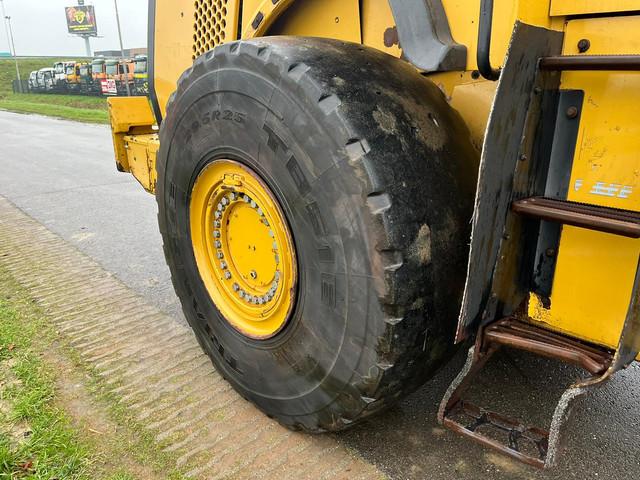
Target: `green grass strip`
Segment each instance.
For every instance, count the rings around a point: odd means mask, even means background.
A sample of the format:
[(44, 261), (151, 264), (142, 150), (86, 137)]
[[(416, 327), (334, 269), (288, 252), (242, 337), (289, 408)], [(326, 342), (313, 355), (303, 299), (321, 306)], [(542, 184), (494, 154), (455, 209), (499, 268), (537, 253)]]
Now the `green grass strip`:
[(32, 338), (42, 333), (41, 322), (35, 318), (24, 319), (3, 297), (0, 302), (0, 373), (4, 386), (0, 390), (0, 401), (3, 407), (0, 413), (0, 479), (10, 479), (27, 477), (41, 479), (88, 478), (84, 473), (88, 464), (88, 450), (78, 442), (67, 415), (54, 405), (55, 387), (54, 376), (45, 366), (40, 357), (32, 348)]

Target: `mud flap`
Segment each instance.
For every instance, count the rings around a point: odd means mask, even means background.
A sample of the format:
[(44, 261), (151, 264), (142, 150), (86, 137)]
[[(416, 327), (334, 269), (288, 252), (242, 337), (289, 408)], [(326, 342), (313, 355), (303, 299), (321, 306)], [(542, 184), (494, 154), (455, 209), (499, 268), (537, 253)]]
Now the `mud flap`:
[[(508, 211), (516, 193), (528, 196), (534, 192), (522, 191), (522, 184), (525, 189), (539, 188), (540, 183), (544, 184), (541, 173), (546, 171), (544, 162), (520, 162), (533, 156), (534, 140), (544, 97), (543, 90), (552, 92), (558, 89), (559, 76), (538, 76), (538, 62), (541, 57), (560, 54), (562, 45), (563, 33), (517, 22), (514, 29), (489, 119), (483, 146), (476, 194), (468, 268), (464, 293), (456, 335), (456, 342), (460, 342), (474, 333), (478, 326), (511, 314), (526, 297), (529, 289), (510, 281), (502, 283), (511, 283), (499, 300), (491, 295), (499, 252), (507, 247), (512, 255), (505, 256), (508, 261), (517, 262), (521, 245), (513, 241), (508, 245), (502, 245), (506, 235)], [(530, 171), (518, 163), (537, 164), (537, 171)], [(514, 268), (504, 269), (513, 272)]]

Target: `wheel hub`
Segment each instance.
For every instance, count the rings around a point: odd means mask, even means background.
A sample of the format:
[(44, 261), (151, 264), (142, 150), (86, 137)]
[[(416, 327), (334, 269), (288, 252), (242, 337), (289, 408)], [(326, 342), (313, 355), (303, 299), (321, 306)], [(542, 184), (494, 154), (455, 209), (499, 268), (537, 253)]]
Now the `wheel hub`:
[(216, 306), (226, 320), (238, 331), (251, 338), (269, 338), (281, 330), (288, 319), (294, 303), (297, 274), (294, 246), (283, 214), (275, 198), (259, 176), (247, 167), (231, 160), (216, 160), (203, 169), (197, 178), (191, 193), (190, 210), (190, 225), (194, 254), (202, 280)]

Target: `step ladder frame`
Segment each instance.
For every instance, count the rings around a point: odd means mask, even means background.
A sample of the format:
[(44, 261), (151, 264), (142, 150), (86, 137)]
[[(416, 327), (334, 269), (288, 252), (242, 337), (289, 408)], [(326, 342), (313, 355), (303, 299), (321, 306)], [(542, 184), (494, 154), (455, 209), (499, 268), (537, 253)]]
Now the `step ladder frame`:
[[(489, 359), (505, 343), (494, 332), (506, 322), (517, 322), (517, 316), (526, 321), (525, 308), (532, 283), (534, 255), (539, 249), (538, 240), (542, 226), (567, 224), (637, 238), (637, 213), (599, 207), (578, 209), (566, 201), (543, 212), (532, 198), (545, 191), (549, 173), (549, 128), (540, 125), (546, 122), (543, 112), (555, 108), (552, 116), (557, 116), (559, 72), (567, 70), (640, 70), (640, 56), (559, 56), (563, 34), (520, 23), (516, 24), (490, 117), (483, 147), (476, 199), (468, 272), (456, 339), (461, 341), (475, 334), (475, 345), (470, 349), (466, 364), (447, 391), (440, 406), (438, 418), (442, 425), (524, 462), (539, 467), (555, 465), (560, 450), (562, 426), (568, 417), (574, 400), (590, 390), (603, 384), (615, 373), (633, 362), (640, 352), (640, 256), (627, 312), (615, 353), (597, 347), (600, 361), (593, 363), (585, 353), (582, 344), (565, 337), (562, 348), (557, 349), (558, 335), (542, 329), (537, 330), (535, 353), (571, 363), (578, 363), (592, 374), (587, 380), (578, 381), (563, 393), (555, 409), (549, 431), (523, 425), (519, 422), (469, 404), (462, 396)], [(475, 431), (479, 425), (491, 424), (520, 436), (538, 437), (539, 455), (535, 457), (520, 452), (510, 432), (508, 446)], [(531, 351), (531, 339), (527, 335), (511, 334), (508, 346)], [(461, 408), (478, 415), (470, 427), (457, 422), (451, 416)], [(512, 92), (524, 86), (530, 90)]]

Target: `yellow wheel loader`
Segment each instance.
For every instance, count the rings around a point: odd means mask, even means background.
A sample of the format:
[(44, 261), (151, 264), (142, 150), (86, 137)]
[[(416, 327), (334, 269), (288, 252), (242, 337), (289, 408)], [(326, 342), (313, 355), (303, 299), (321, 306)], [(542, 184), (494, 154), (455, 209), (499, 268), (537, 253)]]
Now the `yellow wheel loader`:
[[(533, 466), (550, 466), (557, 460), (561, 428), (575, 399), (639, 358), (640, 338), (638, 260), (640, 249), (640, 139), (637, 116), (640, 99), (640, 0), (494, 0), (150, 0), (149, 97), (109, 99), (117, 169), (132, 173), (147, 191), (156, 196), (166, 259), (186, 316), (205, 352), (235, 389), (269, 415), (290, 428), (318, 432), (342, 430), (381, 411), (422, 385), (454, 354), (457, 343), (470, 346), (468, 361), (441, 401), (438, 419), (444, 426)], [(586, 374), (562, 395), (548, 428), (534, 427), (469, 401), (467, 391), (489, 358), (502, 348), (519, 349), (581, 367)]]

